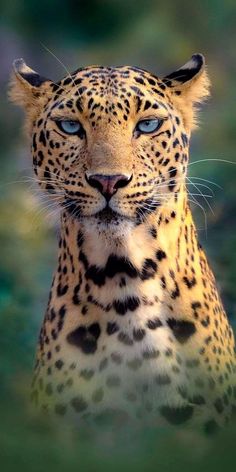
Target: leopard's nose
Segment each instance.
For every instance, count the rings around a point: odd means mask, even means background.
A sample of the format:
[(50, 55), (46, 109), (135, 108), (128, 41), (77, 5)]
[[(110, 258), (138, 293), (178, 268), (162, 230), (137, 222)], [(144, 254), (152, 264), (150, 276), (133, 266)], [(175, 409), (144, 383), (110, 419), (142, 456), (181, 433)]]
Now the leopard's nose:
[(95, 174), (90, 175), (85, 175), (88, 183), (91, 187), (95, 188), (105, 197), (108, 202), (117, 191), (118, 189), (127, 186), (132, 179), (132, 175), (119, 174), (111, 175)]

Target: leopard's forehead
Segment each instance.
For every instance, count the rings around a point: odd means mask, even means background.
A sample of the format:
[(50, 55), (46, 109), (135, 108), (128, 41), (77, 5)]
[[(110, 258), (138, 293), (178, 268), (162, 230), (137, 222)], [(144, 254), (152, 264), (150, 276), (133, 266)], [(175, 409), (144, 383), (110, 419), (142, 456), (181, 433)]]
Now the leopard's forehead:
[(105, 117), (109, 113), (118, 118), (119, 123), (127, 121), (130, 111), (133, 110), (134, 116), (140, 112), (150, 113), (157, 110), (159, 114), (168, 114), (172, 108), (172, 103), (167, 87), (161, 79), (145, 70), (136, 67), (128, 66), (113, 67), (95, 66), (91, 66), (85, 68), (79, 69), (64, 78), (56, 84), (51, 84), (53, 93), (51, 102), (54, 108), (64, 108), (64, 106), (71, 108), (76, 102), (76, 108), (80, 113), (91, 112), (90, 118), (94, 118), (98, 107)]
[(78, 69), (58, 82), (57, 87), (65, 87), (69, 86), (76, 91), (78, 95), (85, 95), (90, 96), (95, 95), (103, 96), (109, 94), (121, 97), (143, 97), (148, 92), (152, 95), (157, 95), (161, 98), (165, 98), (165, 94), (166, 86), (160, 78), (145, 70), (134, 66), (116, 66), (112, 67), (98, 66), (92, 66)]

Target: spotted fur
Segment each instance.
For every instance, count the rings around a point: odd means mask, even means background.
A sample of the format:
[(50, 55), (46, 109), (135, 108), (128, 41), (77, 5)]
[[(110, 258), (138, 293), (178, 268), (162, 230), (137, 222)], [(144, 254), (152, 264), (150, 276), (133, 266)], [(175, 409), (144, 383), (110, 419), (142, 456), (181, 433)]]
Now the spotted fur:
[[(31, 137), (34, 170), (42, 188), (51, 195), (57, 196), (61, 207), (61, 232), (57, 267), (53, 281), (47, 310), (40, 335), (32, 392), (33, 402), (47, 411), (62, 415), (96, 419), (109, 412), (136, 418), (142, 417), (157, 424), (189, 425), (200, 424), (207, 432), (227, 423), (232, 413), (236, 398), (234, 337), (215, 285), (215, 280), (198, 240), (187, 198), (185, 179), (187, 171), (190, 133), (195, 123), (196, 105), (208, 95), (209, 82), (201, 55), (196, 54), (184, 67), (162, 79), (137, 67), (108, 67), (94, 66), (78, 70), (56, 83), (43, 78), (27, 67), (22, 60), (16, 61), (11, 98), (25, 107), (28, 132)], [(118, 176), (123, 177), (123, 183), (109, 199), (100, 191), (105, 176)], [(136, 130), (137, 121), (152, 117), (160, 119), (162, 125), (155, 133), (143, 135)], [(59, 119), (79, 120), (83, 127), (81, 134), (69, 136), (57, 126)], [(98, 174), (100, 182), (93, 180)]]

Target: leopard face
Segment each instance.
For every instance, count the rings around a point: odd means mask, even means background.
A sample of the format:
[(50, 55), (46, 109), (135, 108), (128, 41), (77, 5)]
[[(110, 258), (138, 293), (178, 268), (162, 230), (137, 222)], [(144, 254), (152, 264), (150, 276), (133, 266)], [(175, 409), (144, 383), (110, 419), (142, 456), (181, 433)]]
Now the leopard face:
[[(193, 88), (202, 88), (207, 79), (202, 71), (203, 65), (202, 55), (195, 55), (183, 68), (161, 80), (147, 71), (133, 67), (90, 67), (81, 69), (66, 77), (56, 84), (41, 78), (21, 62), (17, 74), (21, 81), (27, 81), (27, 86), (31, 93), (31, 104), (27, 107), (29, 124), (32, 137), (32, 149), (34, 170), (41, 187), (48, 192), (57, 196), (58, 202), (67, 213), (93, 227), (118, 229), (123, 222), (127, 229), (139, 224), (146, 216), (172, 200), (177, 201), (179, 193), (184, 189), (188, 155), (188, 145), (190, 132), (193, 122), (193, 108), (189, 109), (186, 117), (184, 104)], [(197, 78), (200, 74), (201, 84)]]

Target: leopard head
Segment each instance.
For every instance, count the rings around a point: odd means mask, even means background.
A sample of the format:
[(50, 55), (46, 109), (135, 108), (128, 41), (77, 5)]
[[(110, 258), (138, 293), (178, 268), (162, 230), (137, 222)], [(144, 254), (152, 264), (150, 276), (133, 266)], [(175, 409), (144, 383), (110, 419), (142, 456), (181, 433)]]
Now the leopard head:
[(85, 224), (113, 229), (124, 223), (128, 228), (140, 223), (164, 206), (178, 200), (178, 196), (185, 188), (185, 180), (187, 169), (189, 140), (191, 131), (196, 126), (196, 109), (199, 102), (206, 98), (209, 92), (209, 80), (206, 73), (203, 55), (195, 54), (186, 64), (176, 71), (162, 78), (136, 67), (125, 66), (119, 67), (93, 66), (79, 69), (56, 83), (43, 77), (28, 67), (22, 59), (15, 61), (10, 93), (11, 99), (25, 108), (27, 130), (31, 139), (34, 171), (41, 187), (51, 194), (57, 195), (62, 209), (69, 216)]

